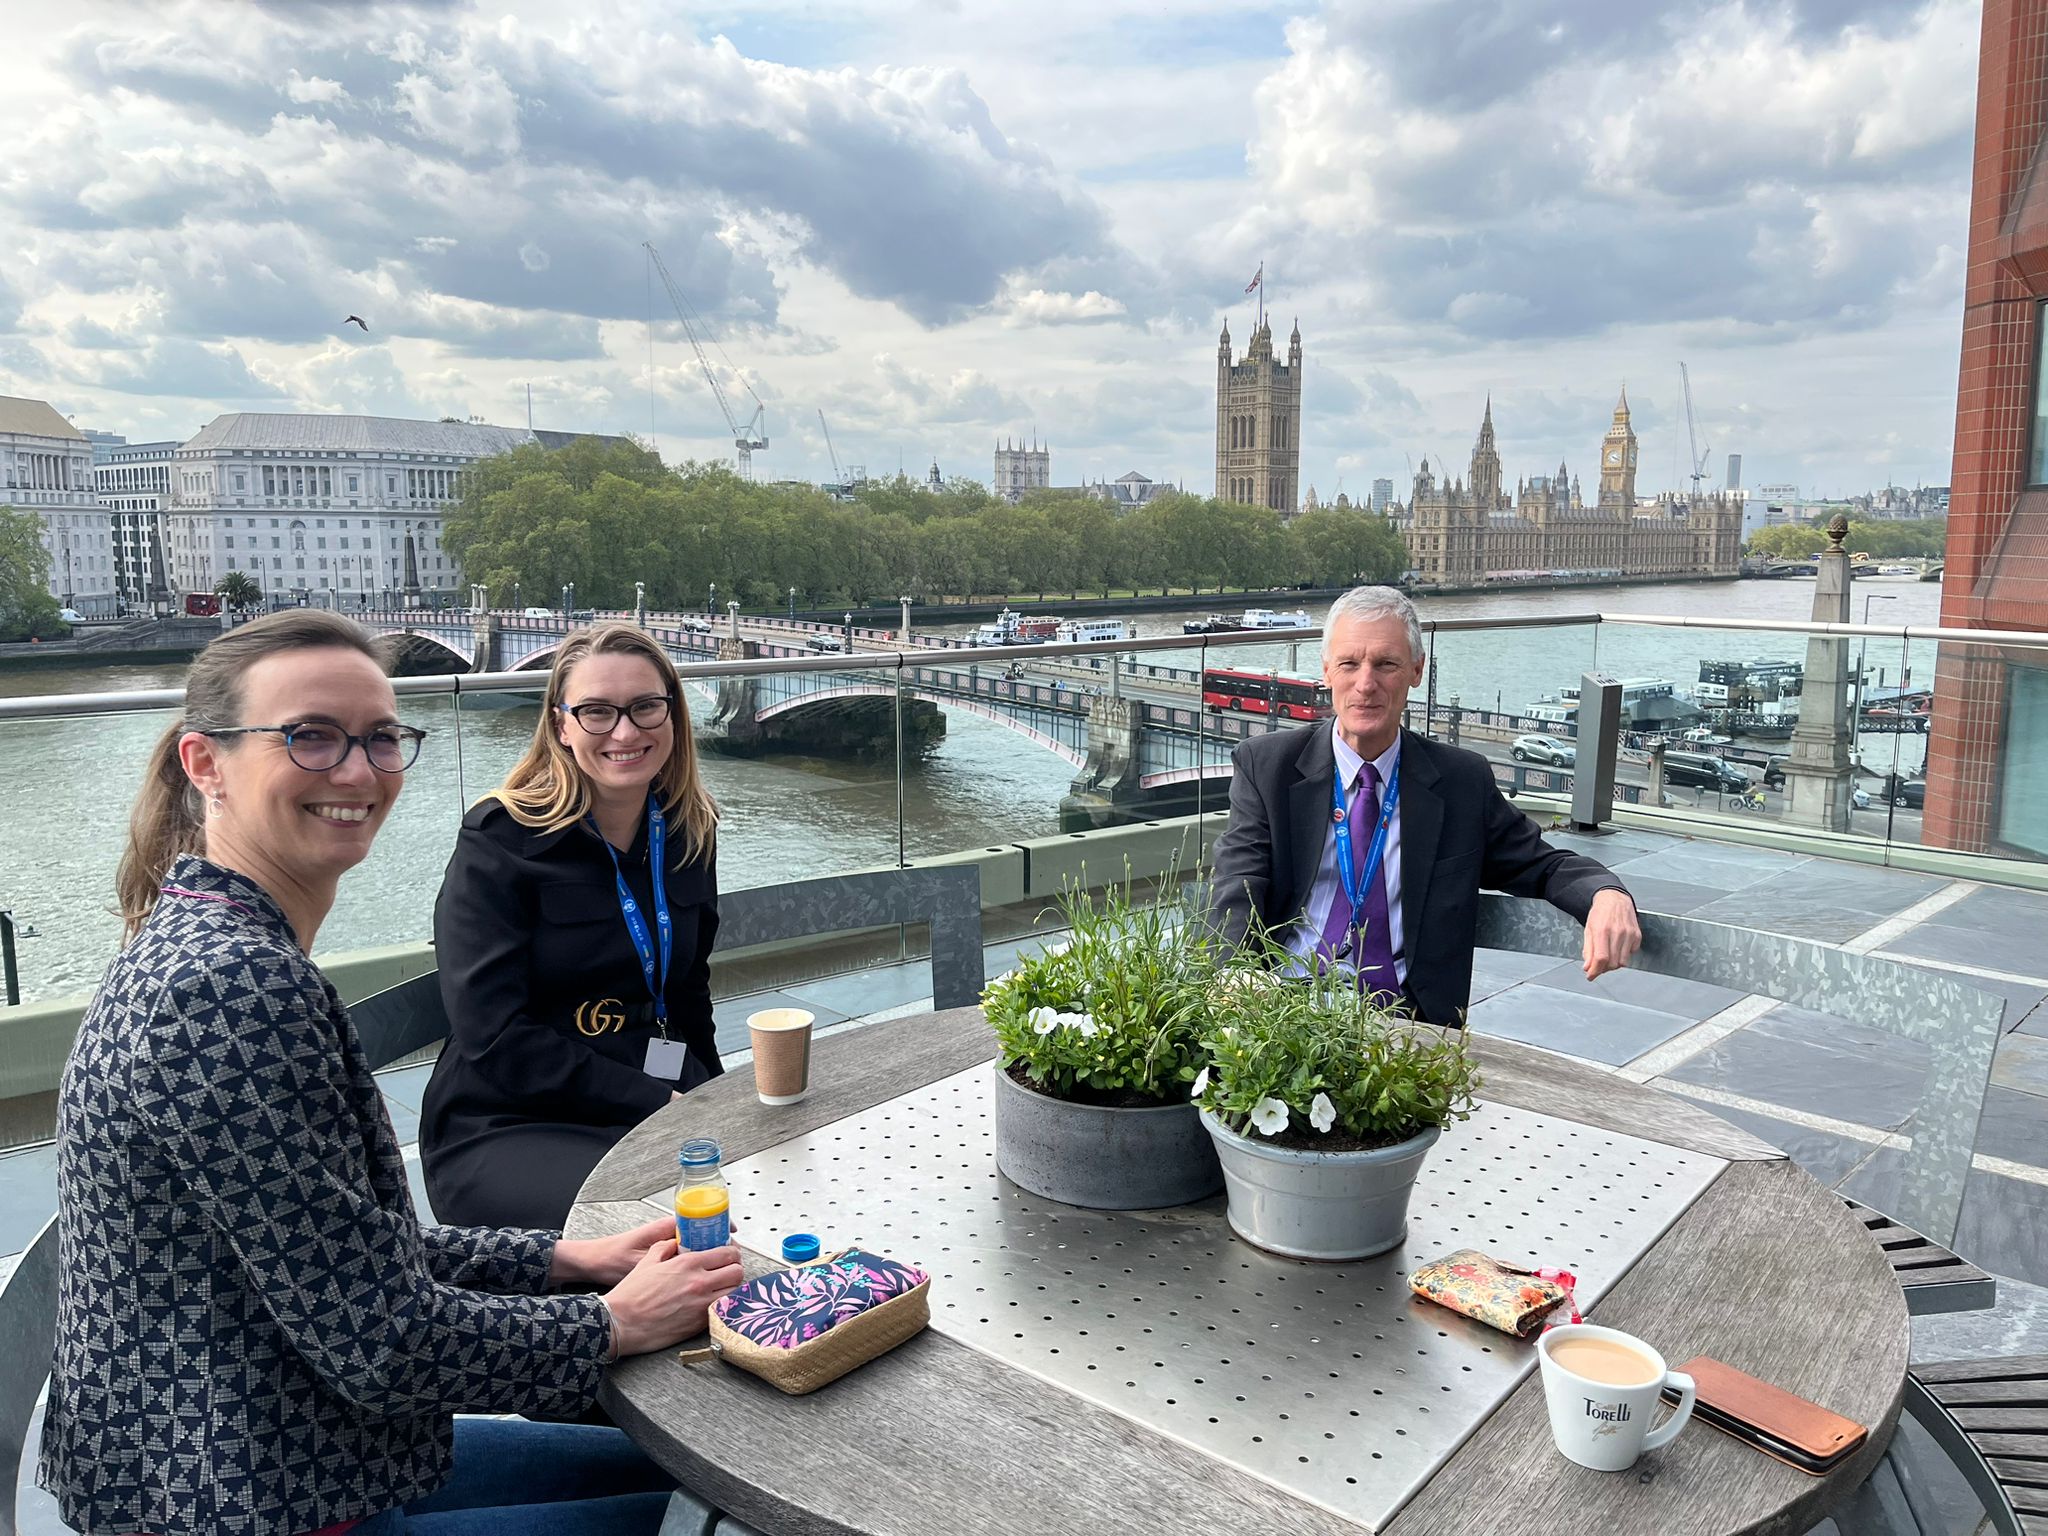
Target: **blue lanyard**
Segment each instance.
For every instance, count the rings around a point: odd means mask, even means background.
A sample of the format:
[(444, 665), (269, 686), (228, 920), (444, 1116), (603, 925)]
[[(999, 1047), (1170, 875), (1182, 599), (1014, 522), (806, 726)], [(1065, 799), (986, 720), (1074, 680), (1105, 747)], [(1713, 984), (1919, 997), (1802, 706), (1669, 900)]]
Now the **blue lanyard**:
[(1339, 876), (1352, 908), (1351, 931), (1356, 942), (1364, 929), (1364, 893), (1371, 889), (1371, 882), (1377, 877), (1392, 816), (1397, 804), (1401, 763), (1398, 755), (1388, 779), (1374, 835), (1370, 843), (1362, 877), (1354, 866), (1353, 847), (1341, 775), (1333, 774), (1333, 818), (1335, 823), (1336, 859)]
[[(598, 830), (599, 840), (611, 858), (622, 915), (654, 1003), (656, 1024), (666, 1039), (667, 1002), (665, 993), (672, 948), (672, 925), (666, 893), (665, 842), (665, 819), (657, 799), (650, 793), (648, 805), (649, 858), (656, 925), (660, 935), (659, 968), (647, 924), (620, 868), (617, 853)], [(591, 827), (598, 831), (593, 817)]]

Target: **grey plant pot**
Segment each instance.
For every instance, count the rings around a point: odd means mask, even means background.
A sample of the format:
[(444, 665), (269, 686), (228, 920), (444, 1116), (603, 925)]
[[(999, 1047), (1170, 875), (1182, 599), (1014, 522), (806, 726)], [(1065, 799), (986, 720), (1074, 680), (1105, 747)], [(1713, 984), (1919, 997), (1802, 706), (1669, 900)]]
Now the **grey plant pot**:
[(1070, 1103), (1018, 1085), (998, 1063), (995, 1067), (995, 1140), (998, 1169), (1015, 1184), (1043, 1197), (1077, 1207), (1112, 1210), (1169, 1208), (1208, 1198), (1224, 1186), (1216, 1151), (1191, 1104), (1149, 1108), (1110, 1108)]
[(1233, 1231), (1255, 1246), (1290, 1257), (1330, 1261), (1366, 1258), (1396, 1247), (1406, 1236), (1410, 1197), (1424, 1157), (1442, 1133), (1434, 1128), (1391, 1147), (1349, 1152), (1300, 1151), (1237, 1135), (1206, 1109), (1199, 1119), (1218, 1150), (1228, 1194), (1228, 1218)]

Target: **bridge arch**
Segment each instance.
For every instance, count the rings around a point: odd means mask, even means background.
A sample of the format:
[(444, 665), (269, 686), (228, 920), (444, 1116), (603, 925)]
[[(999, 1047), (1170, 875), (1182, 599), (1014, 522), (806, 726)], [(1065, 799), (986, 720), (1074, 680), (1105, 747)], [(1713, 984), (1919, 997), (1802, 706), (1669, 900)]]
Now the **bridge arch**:
[(429, 630), (404, 628), (382, 632), (393, 651), (395, 676), (439, 675), (449, 671), (451, 658), (457, 663), (453, 670), (466, 673), (474, 669), (475, 657), (442, 635)]
[[(989, 720), (1058, 755), (1075, 768), (1083, 767), (1088, 757), (1085, 749), (1068, 745), (1008, 713), (978, 701), (906, 687), (904, 694), (931, 704), (948, 714), (962, 712)], [(777, 702), (755, 714), (756, 722), (796, 713), (835, 699), (858, 697), (895, 698), (896, 688), (881, 684), (850, 681), (838, 683)]]

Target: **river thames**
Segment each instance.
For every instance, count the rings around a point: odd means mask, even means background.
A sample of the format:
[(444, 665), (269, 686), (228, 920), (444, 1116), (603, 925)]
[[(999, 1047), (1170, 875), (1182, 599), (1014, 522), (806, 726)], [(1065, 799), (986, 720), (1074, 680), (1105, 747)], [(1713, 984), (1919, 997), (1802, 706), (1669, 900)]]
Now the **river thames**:
[[(8, 807), (0, 826), (0, 902), (25, 930), (18, 949), (24, 1001), (89, 990), (119, 941), (111, 887), (130, 805), (150, 746), (171, 717), (161, 714), (0, 723), (0, 776)], [(321, 954), (426, 938), (432, 905), (463, 808), (494, 786), (532, 735), (534, 706), (456, 708), (453, 699), (408, 699), (400, 712), (431, 735), (369, 860), (343, 883), (337, 906), (319, 936)], [(895, 767), (788, 755), (753, 761), (701, 754), (706, 781), (720, 805), (719, 879), (727, 889), (895, 863), (898, 849)], [(1474, 708), (1515, 710), (1598, 667), (1616, 676), (1662, 678), (1689, 689), (1702, 659), (1803, 658), (1802, 636), (1608, 626), (1444, 635), (1437, 654), (1436, 697)], [(943, 744), (911, 773), (903, 809), (902, 848), (911, 857), (1055, 834), (1072, 767), (1000, 725), (955, 711)], [(1637, 613), (1796, 622), (1810, 615), (1811, 581), (1743, 581), (1426, 598), (1426, 619)], [(177, 687), (182, 665), (0, 666), (0, 697)], [(1869, 595), (1873, 623), (1933, 626), (1938, 620), (1938, 585), (1876, 579), (1856, 586), (1856, 618)], [(1317, 647), (1279, 642), (1207, 649), (1211, 662), (1316, 673)], [(1898, 640), (1870, 642), (1867, 665), (1873, 681), (1897, 686), (1905, 662), (1918, 686), (1932, 682), (1934, 647), (1921, 643), (1906, 657)], [(1922, 739), (1865, 738), (1866, 763), (1897, 750), (1902, 771), (1919, 766)], [(1184, 613), (1140, 617), (1140, 636), (1179, 634)], [(1202, 653), (1190, 650), (1147, 657), (1193, 667)], [(709, 694), (692, 688), (692, 713), (704, 714)], [(930, 625), (931, 633), (968, 633), (965, 625)], [(1216, 598), (1214, 609), (1234, 615), (1244, 606)], [(1326, 605), (1307, 610), (1320, 625)]]

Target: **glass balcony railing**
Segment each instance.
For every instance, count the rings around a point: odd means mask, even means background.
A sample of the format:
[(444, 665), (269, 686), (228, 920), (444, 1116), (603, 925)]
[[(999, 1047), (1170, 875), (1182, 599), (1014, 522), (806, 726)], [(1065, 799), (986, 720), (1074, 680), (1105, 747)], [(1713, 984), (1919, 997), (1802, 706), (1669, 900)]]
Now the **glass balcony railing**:
[[(1616, 614), (1557, 614), (1426, 623), (1427, 666), (1407, 705), (1410, 728), (1485, 755), (1500, 783), (1547, 823), (1567, 806), (1580, 750), (1572, 691), (1589, 671), (1625, 679), (1628, 722), (1617, 749), (1616, 814), (1711, 838), (1797, 843), (1825, 855), (1928, 866), (1949, 850), (1985, 857), (1989, 879), (2048, 861), (2048, 638), (1855, 625), (1834, 628)], [(742, 658), (713, 661), (702, 633), (675, 629), (704, 780), (722, 809), (718, 879), (727, 890), (1028, 844), (1041, 848), (1106, 827), (1193, 818), (1211, 841), (1228, 815), (1230, 753), (1244, 740), (1316, 716), (1321, 632), (1157, 636), (1118, 643), (973, 647), (968, 624), (898, 647), (884, 631), (856, 631), (853, 655), (808, 646), (846, 627), (760, 622)], [(119, 940), (112, 878), (150, 746), (175, 714), (176, 691), (0, 698), (0, 909), (12, 912), (23, 1002), (88, 992)], [(431, 734), (366, 867), (345, 883), (321, 940), (323, 954), (424, 940), (462, 812), (497, 784), (533, 739), (541, 673), (400, 677), (401, 715)], [(1831, 801), (1797, 760), (1839, 749), (1849, 782)], [(1112, 879), (1122, 868), (1106, 851), (1089, 867)]]

